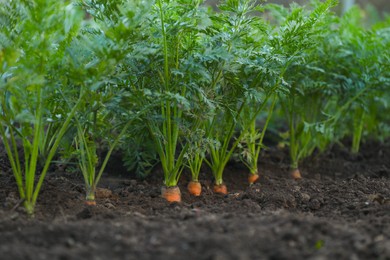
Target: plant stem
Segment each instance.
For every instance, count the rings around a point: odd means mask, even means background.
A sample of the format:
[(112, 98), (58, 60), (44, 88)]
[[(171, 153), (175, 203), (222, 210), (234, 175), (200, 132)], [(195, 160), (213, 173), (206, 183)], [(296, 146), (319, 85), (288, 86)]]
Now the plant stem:
[[(252, 167), (250, 169), (251, 173), (256, 174), (258, 173), (258, 159), (260, 155), (260, 152), (262, 147), (264, 136), (271, 118), (272, 118), (273, 111), (277, 100), (276, 95), (274, 95), (273, 98), (270, 109), (269, 110), (266, 121), (261, 132), (261, 133), (258, 144), (252, 148), (252, 149), (256, 147), (253, 159), (252, 161), (253, 163)], [(255, 125), (256, 121), (253, 121), (252, 125)], [(254, 127), (252, 131), (256, 130), (255, 129)]]
[(96, 187), (97, 186), (93, 185), (86, 188), (86, 201), (95, 201), (95, 197)]
[(298, 148), (299, 150), (298, 143), (296, 137), (296, 133), (295, 128), (296, 126), (294, 109), (295, 101), (295, 93), (294, 88), (292, 88), (292, 92), (290, 102), (291, 100), (291, 103), (288, 115), (289, 115), (289, 120), (290, 140), (290, 150), (291, 168), (293, 169), (297, 169), (298, 167)]
[(355, 112), (353, 126), (353, 135), (351, 151), (353, 154), (357, 154), (359, 151), (361, 139), (363, 131), (364, 122), (365, 114), (364, 110), (360, 108), (358, 108)]
[(44, 179), (51, 163), (52, 159), (53, 158), (62, 139), (62, 138), (68, 129), (69, 126), (73, 117), (78, 109), (85, 94), (82, 94), (77, 102), (69, 113), (65, 121), (60, 129), (55, 141), (53, 144), (47, 157), (43, 168), (40, 175), (37, 183), (32, 197), (31, 202), (33, 206), (34, 207), (40, 190)]

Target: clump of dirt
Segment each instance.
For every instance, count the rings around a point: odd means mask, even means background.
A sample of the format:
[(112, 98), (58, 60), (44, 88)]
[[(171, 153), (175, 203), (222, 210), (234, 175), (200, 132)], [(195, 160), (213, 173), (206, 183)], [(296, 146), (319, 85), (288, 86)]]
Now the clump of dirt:
[[(298, 182), (289, 178), (286, 152), (275, 148), (263, 152), (260, 165), (261, 178), (258, 183), (248, 186), (246, 182), (247, 172), (241, 165), (232, 163), (227, 169), (224, 178), (230, 193), (225, 196), (213, 194), (211, 174), (206, 170), (200, 177), (203, 187), (201, 197), (190, 196), (186, 191), (186, 185), (190, 178), (188, 174), (184, 174), (179, 186), (182, 190), (183, 202), (170, 204), (160, 197), (162, 175), (159, 169), (143, 180), (136, 178), (115, 167), (116, 174), (111, 174), (109, 169), (102, 179), (97, 196), (97, 207), (84, 206), (85, 193), (81, 176), (74, 173), (64, 172), (59, 169), (48, 174), (38, 201), (35, 218), (31, 219), (27, 217), (21, 205), (13, 178), (8, 168), (1, 168), (0, 183), (0, 259), (208, 259), (390, 259), (390, 157), (390, 144), (366, 143), (360, 155), (351, 155), (344, 148), (335, 146), (327, 153), (309, 158), (302, 163), (301, 171), (304, 178)], [(0, 162), (5, 161), (5, 157), (0, 155)]]

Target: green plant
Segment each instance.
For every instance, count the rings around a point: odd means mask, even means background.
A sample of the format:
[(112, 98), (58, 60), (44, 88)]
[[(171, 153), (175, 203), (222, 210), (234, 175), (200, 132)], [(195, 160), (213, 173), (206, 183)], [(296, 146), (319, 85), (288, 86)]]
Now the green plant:
[[(79, 51), (81, 55), (73, 57), (73, 61), (86, 69), (87, 73), (78, 76), (79, 84), (86, 88), (88, 99), (84, 100), (75, 118), (75, 130), (73, 156), (77, 157), (85, 183), (86, 191), (86, 204), (95, 206), (95, 191), (110, 157), (114, 149), (122, 138), (130, 134), (128, 130), (142, 115), (149, 111), (150, 105), (146, 105), (142, 107), (136, 106), (137, 92), (127, 87), (133, 72), (124, 70), (132, 54), (138, 58), (144, 58), (134, 50), (142, 36), (142, 24), (147, 19), (149, 12), (148, 8), (152, 5), (147, 1), (84, 1), (78, 4), (85, 9), (94, 19), (89, 21), (73, 48)], [(106, 150), (104, 157), (98, 154)]]
[(288, 91), (279, 94), (280, 104), (287, 119), (289, 131), (288, 134), (292, 173), (294, 178), (301, 178), (298, 168), (298, 162), (303, 158), (311, 154), (319, 141), (314, 141), (320, 136), (316, 133), (326, 130), (323, 125), (316, 128), (309, 129), (307, 126), (311, 123), (315, 123), (321, 120), (322, 110), (325, 105), (324, 98), (326, 91), (326, 84), (323, 80), (325, 76), (320, 64), (316, 53), (318, 45), (324, 41), (328, 32), (331, 19), (328, 18), (329, 10), (338, 2), (334, 1), (316, 2), (313, 11), (308, 11), (301, 7), (296, 5), (291, 5), (290, 10), (282, 9), (278, 6), (270, 6), (272, 11), (279, 17), (281, 24), (278, 26), (273, 39), (271, 42), (276, 51), (284, 61), (282, 71), (283, 81), (287, 85)]
[[(79, 97), (69, 110), (59, 110), (57, 101), (61, 99), (61, 90), (67, 92), (68, 80), (59, 68), (68, 66), (66, 49), (77, 34), (81, 26), (82, 12), (70, 4), (59, 1), (10, 1), (2, 4), (0, 8), (1, 18), (0, 28), (1, 50), (1, 66), (0, 97), (1, 101), (0, 116), (1, 123), (0, 132), (12, 169), (19, 191), (20, 196), (29, 215), (33, 215), (36, 202), (48, 169), (63, 136), (67, 130), (83, 98), (83, 91), (79, 90)], [(56, 130), (52, 131), (52, 122), (56, 122)], [(42, 169), (38, 164), (41, 155)], [(19, 146), (24, 148), (20, 154)]]
[(380, 99), (388, 85), (388, 67), (384, 53), (386, 53), (383, 38), (369, 29), (362, 27), (361, 9), (353, 8), (340, 18), (333, 16), (333, 22), (328, 35), (321, 43), (314, 58), (316, 68), (321, 68), (321, 76), (311, 77), (317, 79), (321, 78), (326, 87), (316, 95), (317, 99), (316, 104), (324, 104), (318, 108), (321, 113), (313, 121), (305, 120), (305, 132), (318, 132), (307, 147), (324, 149), (325, 144), (334, 143), (345, 137), (351, 138), (351, 153), (358, 153), (363, 134), (373, 130), (377, 124), (376, 119), (378, 115), (375, 106), (383, 103), (373, 104), (375, 99)]
[(368, 123), (375, 119), (371, 118), (379, 116), (373, 109), (372, 103), (374, 99), (381, 96), (389, 85), (389, 77), (388, 64), (386, 52), (387, 48), (382, 34), (375, 33), (371, 28), (363, 28), (363, 19), (360, 8), (355, 7), (348, 11), (344, 16), (340, 18), (339, 41), (343, 44), (337, 50), (337, 55), (334, 60), (336, 63), (337, 72), (334, 72), (337, 77), (337, 82), (340, 86), (336, 92), (339, 97), (340, 107), (345, 110), (337, 113), (345, 118), (341, 121), (345, 127), (345, 135), (352, 136), (351, 152), (355, 154), (359, 152), (360, 144), (365, 130), (374, 127)]
[(378, 59), (374, 64), (380, 68), (380, 85), (367, 103), (366, 115), (364, 122), (366, 133), (366, 138), (377, 140), (384, 142), (390, 135), (390, 126), (388, 118), (390, 106), (389, 103), (390, 98), (389, 94), (390, 84), (390, 54), (388, 50), (390, 49), (390, 32), (389, 28), (390, 20), (388, 17), (387, 20), (374, 24), (371, 28), (371, 35), (375, 35), (376, 39), (375, 45), (377, 45), (377, 54), (376, 58)]
[[(272, 99), (271, 104), (267, 112), (264, 124), (261, 130), (257, 128), (257, 120), (253, 120), (249, 122), (249, 127), (245, 129), (242, 133), (242, 137), (241, 141), (239, 145), (240, 151), (240, 158), (243, 163), (249, 170), (248, 180), (249, 184), (253, 184), (259, 178), (258, 165), (261, 150), (264, 146), (263, 141), (267, 128), (272, 117), (273, 112), (277, 99), (275, 94)], [(253, 104), (247, 107), (249, 108), (258, 107), (258, 102), (250, 102)], [(249, 115), (247, 118), (252, 118), (250, 116), (252, 111), (248, 111)]]
[(189, 143), (189, 147), (185, 155), (186, 167), (190, 170), (191, 176), (191, 180), (187, 187), (190, 194), (197, 196), (199, 196), (201, 192), (201, 185), (199, 180), (199, 176), (202, 168), (203, 163), (206, 157), (206, 152), (207, 154), (209, 143), (210, 145), (210, 140), (206, 139), (204, 130), (201, 128), (199, 128), (194, 131), (187, 133), (185, 141)]
[[(78, 158), (79, 162), (79, 166), (83, 176), (85, 182), (86, 192), (86, 205), (96, 205), (95, 196), (96, 188), (102, 176), (103, 172), (114, 149), (117, 145), (120, 139), (126, 132), (132, 121), (128, 121), (122, 128), (122, 130), (118, 133), (113, 141), (109, 146), (109, 148), (105, 156), (103, 161), (100, 166), (99, 165), (99, 159), (97, 153), (97, 145), (96, 140), (94, 135), (89, 133), (88, 127), (84, 128), (81, 126), (80, 122), (77, 122), (77, 135), (75, 138), (75, 142), (76, 154)], [(99, 172), (96, 172), (96, 168), (99, 166)]]

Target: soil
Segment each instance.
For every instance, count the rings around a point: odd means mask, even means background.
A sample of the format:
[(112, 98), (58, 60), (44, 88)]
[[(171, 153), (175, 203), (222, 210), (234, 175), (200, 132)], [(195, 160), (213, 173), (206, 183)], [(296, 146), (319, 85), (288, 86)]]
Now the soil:
[(114, 156), (99, 186), (97, 197), (97, 206), (85, 206), (83, 182), (79, 174), (69, 172), (60, 167), (56, 168), (47, 176), (36, 207), (35, 218), (28, 218), (20, 204), (15, 183), (4, 154), (0, 154), (0, 259), (227, 259), (390, 259), (390, 144), (371, 142), (363, 145), (360, 155), (352, 155), (343, 147), (334, 147), (324, 154), (312, 156), (300, 164), (303, 179), (296, 181), (290, 178), (286, 151), (271, 148), (263, 152), (259, 168), (262, 178), (250, 187), (246, 184), (247, 172), (241, 164), (233, 163), (229, 165), (223, 177), (230, 191), (226, 196), (212, 194), (212, 178), (206, 168), (201, 177), (203, 191), (200, 197), (191, 197), (185, 188), (189, 178), (188, 174), (183, 174), (180, 186), (182, 193), (182, 202), (170, 204), (160, 197), (162, 178), (161, 170), (156, 169), (153, 174), (142, 180), (133, 176), (121, 167), (120, 156)]

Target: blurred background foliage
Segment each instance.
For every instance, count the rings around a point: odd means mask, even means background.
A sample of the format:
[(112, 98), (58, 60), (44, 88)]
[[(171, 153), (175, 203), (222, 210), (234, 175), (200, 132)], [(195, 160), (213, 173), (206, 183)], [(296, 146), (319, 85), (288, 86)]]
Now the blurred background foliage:
[[(389, 16), (390, 12), (390, 0), (339, 0), (339, 5), (335, 9), (336, 13), (342, 14), (344, 12), (354, 5), (361, 7), (364, 13), (362, 14), (366, 21), (368, 25), (375, 23), (379, 20)], [(295, 2), (301, 4), (305, 4), (310, 2), (310, 0), (297, 0), (293, 1), (283, 0), (260, 0), (259, 3), (272, 3), (281, 4), (288, 7), (291, 3)], [(216, 6), (220, 0), (207, 0), (206, 3), (212, 6)]]

